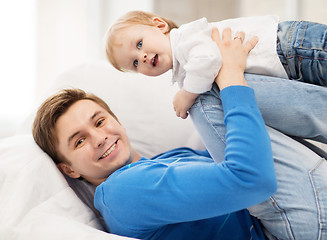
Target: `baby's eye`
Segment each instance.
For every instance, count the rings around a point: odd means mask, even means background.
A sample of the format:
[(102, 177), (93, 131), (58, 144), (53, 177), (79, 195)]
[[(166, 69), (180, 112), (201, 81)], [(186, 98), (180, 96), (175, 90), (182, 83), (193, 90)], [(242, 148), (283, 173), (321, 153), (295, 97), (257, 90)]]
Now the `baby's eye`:
[(138, 64), (138, 60), (134, 60), (133, 62), (133, 66), (137, 68)]
[(140, 49), (142, 47), (143, 41), (142, 40), (137, 43), (137, 48)]

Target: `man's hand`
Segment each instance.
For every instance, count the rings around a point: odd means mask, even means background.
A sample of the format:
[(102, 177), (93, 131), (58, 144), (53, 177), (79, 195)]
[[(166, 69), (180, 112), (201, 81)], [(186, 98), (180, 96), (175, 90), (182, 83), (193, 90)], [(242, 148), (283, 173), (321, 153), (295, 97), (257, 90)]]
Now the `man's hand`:
[(258, 42), (258, 38), (254, 37), (244, 44), (243, 45), (243, 41), (245, 36), (245, 32), (238, 32), (234, 38), (232, 38), (231, 29), (229, 28), (224, 29), (222, 33), (222, 38), (220, 38), (219, 32), (217, 28), (213, 28), (211, 37), (216, 43), (220, 50), (221, 55), (223, 63), (218, 75), (215, 80), (220, 90), (228, 86), (235, 85), (247, 85), (247, 84), (244, 78), (244, 72), (246, 65), (246, 60), (249, 53), (256, 45)]

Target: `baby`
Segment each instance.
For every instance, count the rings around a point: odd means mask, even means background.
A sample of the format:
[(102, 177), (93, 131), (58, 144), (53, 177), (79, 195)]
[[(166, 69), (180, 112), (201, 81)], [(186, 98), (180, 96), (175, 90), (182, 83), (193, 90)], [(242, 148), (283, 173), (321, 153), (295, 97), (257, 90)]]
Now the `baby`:
[[(110, 28), (106, 35), (106, 55), (111, 64), (118, 70), (137, 72), (150, 76), (158, 76), (172, 69), (173, 74), (172, 81), (178, 83), (180, 89), (176, 94), (173, 102), (176, 115), (184, 119), (188, 116), (188, 110), (193, 104), (198, 95), (211, 89), (213, 82), (223, 63), (218, 48), (211, 38), (211, 30), (215, 25), (221, 33), (224, 28), (230, 28), (235, 39), (239, 39), (242, 43), (255, 36), (259, 37), (259, 42), (249, 55), (247, 61), (246, 72), (292, 79), (327, 86), (327, 55), (324, 49), (326, 42), (324, 33), (327, 29), (326, 25), (307, 22), (285, 22), (279, 23), (278, 17), (273, 15), (232, 19), (210, 23), (204, 18), (185, 24), (179, 27), (171, 20), (159, 16), (155, 14), (141, 11), (132, 11), (119, 18)], [(316, 39), (322, 39), (321, 43), (317, 43)]]

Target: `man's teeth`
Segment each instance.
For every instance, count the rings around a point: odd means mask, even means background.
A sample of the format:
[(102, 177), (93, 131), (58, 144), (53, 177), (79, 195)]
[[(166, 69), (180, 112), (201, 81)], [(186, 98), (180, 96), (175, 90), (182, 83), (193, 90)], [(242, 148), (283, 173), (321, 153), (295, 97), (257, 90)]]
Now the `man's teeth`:
[(117, 144), (115, 143), (99, 158), (101, 159), (107, 157), (115, 148)]

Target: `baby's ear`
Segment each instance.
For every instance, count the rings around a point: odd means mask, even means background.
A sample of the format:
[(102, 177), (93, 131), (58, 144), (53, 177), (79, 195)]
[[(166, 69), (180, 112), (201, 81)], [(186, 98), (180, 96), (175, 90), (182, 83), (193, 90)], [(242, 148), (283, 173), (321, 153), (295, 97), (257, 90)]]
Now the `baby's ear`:
[(163, 33), (166, 33), (170, 31), (168, 30), (170, 30), (167, 22), (162, 19), (158, 17), (154, 17), (152, 20), (152, 21), (154, 25), (155, 26), (159, 28)]

